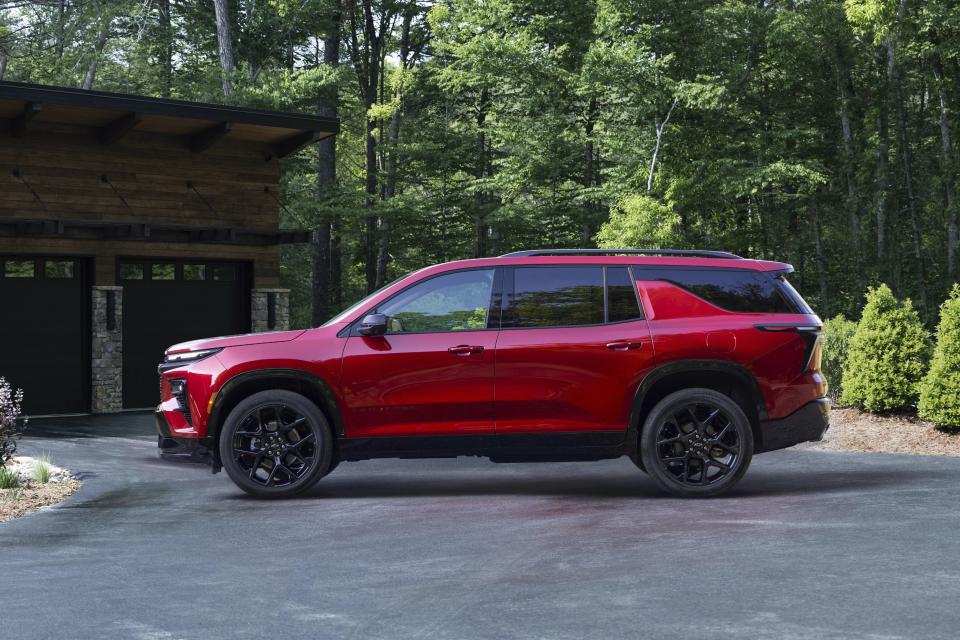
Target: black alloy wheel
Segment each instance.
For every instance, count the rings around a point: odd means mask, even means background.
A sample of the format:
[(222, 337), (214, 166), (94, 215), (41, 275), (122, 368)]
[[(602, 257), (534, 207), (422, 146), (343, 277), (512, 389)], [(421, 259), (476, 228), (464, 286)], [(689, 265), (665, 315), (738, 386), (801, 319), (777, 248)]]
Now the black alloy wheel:
[(726, 395), (707, 389), (685, 389), (670, 395), (655, 406), (648, 416), (641, 435), (641, 454), (645, 468), (660, 486), (671, 493), (685, 497), (712, 496), (726, 491), (739, 481), (749, 465), (753, 451), (753, 439), (749, 421), (740, 406)]
[(264, 497), (284, 497), (303, 491), (328, 472), (331, 467), (332, 436), (326, 419), (316, 406), (306, 398), (290, 391), (274, 390), (254, 394), (237, 405), (228, 416), (220, 437), (220, 454), (224, 468), (233, 481), (243, 490), (253, 495)]

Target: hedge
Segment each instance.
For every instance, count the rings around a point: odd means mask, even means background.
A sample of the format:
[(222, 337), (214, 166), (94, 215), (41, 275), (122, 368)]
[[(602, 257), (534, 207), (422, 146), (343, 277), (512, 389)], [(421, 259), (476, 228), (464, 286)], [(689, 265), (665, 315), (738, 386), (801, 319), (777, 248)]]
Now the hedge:
[(940, 319), (937, 331), (937, 340), (930, 369), (920, 385), (920, 401), (918, 407), (920, 417), (933, 422), (942, 427), (960, 430), (960, 284), (955, 284), (950, 296), (942, 305), (940, 311)]

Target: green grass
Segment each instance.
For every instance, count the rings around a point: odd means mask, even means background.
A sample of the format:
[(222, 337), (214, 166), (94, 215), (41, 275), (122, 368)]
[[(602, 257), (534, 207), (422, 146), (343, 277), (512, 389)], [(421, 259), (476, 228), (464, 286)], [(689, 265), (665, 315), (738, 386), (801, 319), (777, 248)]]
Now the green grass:
[(13, 489), (19, 487), (19, 479), (16, 473), (3, 467), (0, 467), (0, 489)]
[(49, 482), (52, 474), (51, 462), (49, 456), (45, 455), (37, 459), (34, 465), (32, 475), (34, 480), (40, 484), (45, 484)]

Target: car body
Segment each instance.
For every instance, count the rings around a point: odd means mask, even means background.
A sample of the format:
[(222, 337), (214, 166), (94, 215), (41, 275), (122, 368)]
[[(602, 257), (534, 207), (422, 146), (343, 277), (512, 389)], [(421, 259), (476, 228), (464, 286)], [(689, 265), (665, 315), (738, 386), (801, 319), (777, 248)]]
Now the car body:
[[(160, 368), (161, 401), (156, 413), (162, 451), (205, 447), (244, 489), (257, 495), (287, 495), (304, 489), (340, 462), (385, 457), (487, 456), (494, 461), (596, 460), (627, 455), (667, 490), (682, 495), (715, 495), (733, 486), (754, 454), (821, 438), (828, 425), (827, 384), (819, 370), (821, 321), (786, 281), (791, 265), (710, 252), (620, 250), (608, 251), (543, 250), (440, 264), (419, 270), (381, 289), (317, 328), (197, 340), (170, 347)], [(643, 430), (661, 433), (649, 446), (661, 454), (644, 452)], [(274, 398), (297, 396), (296, 407)], [(647, 426), (655, 412), (661, 425)], [(299, 450), (288, 449), (304, 438)]]

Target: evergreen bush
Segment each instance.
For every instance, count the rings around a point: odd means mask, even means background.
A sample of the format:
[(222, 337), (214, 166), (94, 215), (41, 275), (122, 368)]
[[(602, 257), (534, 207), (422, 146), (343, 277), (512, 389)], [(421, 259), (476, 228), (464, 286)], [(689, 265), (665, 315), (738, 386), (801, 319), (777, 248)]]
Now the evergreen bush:
[(842, 388), (842, 371), (847, 358), (850, 341), (858, 324), (839, 314), (824, 323), (823, 338), (823, 348), (821, 370), (829, 385), (829, 394), (835, 403), (840, 400)]
[(925, 374), (931, 350), (930, 338), (910, 300), (899, 302), (886, 284), (868, 290), (862, 317), (849, 343), (847, 359), (843, 367), (841, 401), (869, 411), (884, 412), (910, 409), (915, 406), (919, 395), (919, 384)]
[(941, 306), (936, 345), (930, 368), (920, 387), (920, 401), (918, 407), (920, 416), (942, 427), (952, 429), (960, 429), (960, 284), (955, 284), (950, 296)]

